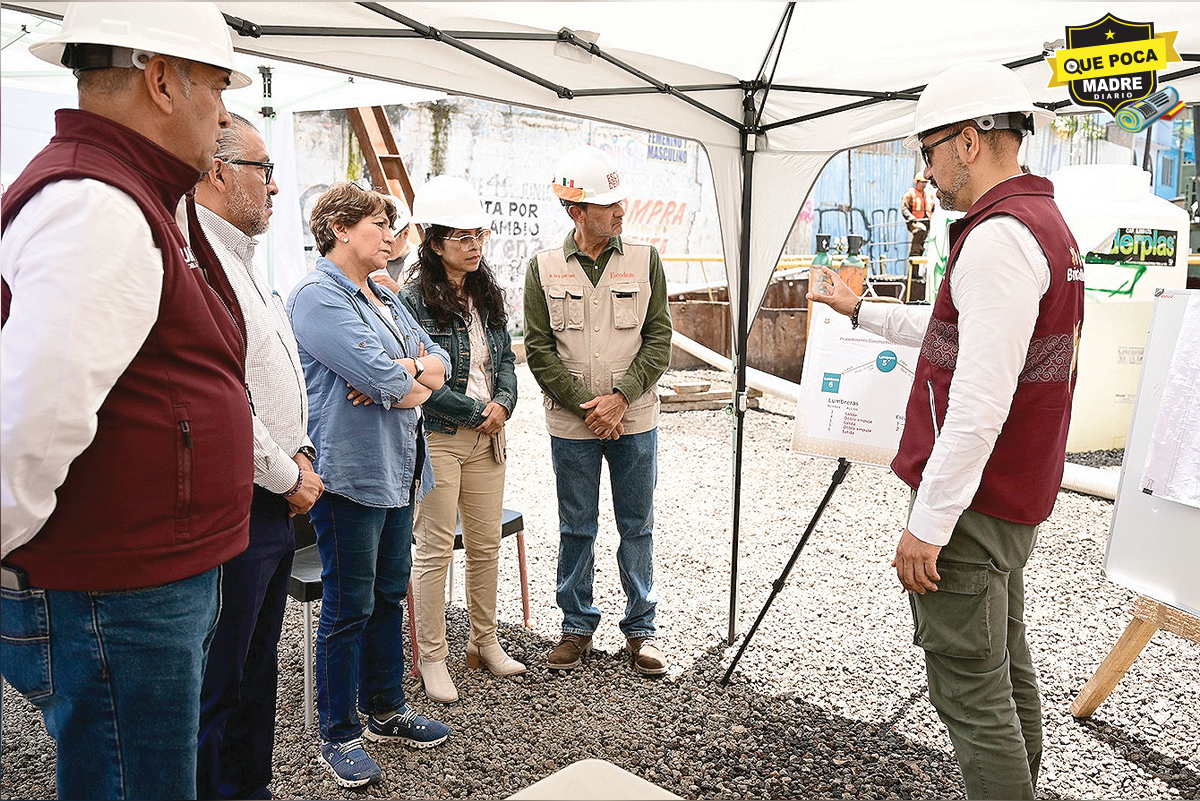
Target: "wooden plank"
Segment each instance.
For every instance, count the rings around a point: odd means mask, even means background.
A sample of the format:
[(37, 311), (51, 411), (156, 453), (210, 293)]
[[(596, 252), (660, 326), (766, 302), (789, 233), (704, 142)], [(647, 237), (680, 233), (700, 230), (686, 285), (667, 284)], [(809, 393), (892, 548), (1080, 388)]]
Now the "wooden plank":
[(1076, 697), (1070, 707), (1070, 713), (1077, 718), (1088, 718), (1110, 694), (1157, 630), (1158, 626), (1136, 616), (1128, 625), (1116, 644), (1091, 678)]
[(1135, 603), (1133, 612), (1134, 616), (1172, 633), (1194, 642), (1200, 643), (1200, 619), (1182, 611), (1140, 595)]
[(1200, 618), (1140, 595), (1134, 602), (1133, 618), (1111, 651), (1071, 704), (1070, 711), (1074, 717), (1083, 718), (1090, 716), (1109, 695), (1155, 633), (1162, 629), (1200, 644)]

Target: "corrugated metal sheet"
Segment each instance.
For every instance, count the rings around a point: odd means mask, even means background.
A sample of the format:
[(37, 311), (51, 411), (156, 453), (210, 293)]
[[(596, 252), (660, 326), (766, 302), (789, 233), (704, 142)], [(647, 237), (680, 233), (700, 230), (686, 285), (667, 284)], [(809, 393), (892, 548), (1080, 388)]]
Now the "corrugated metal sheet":
[(811, 194), (813, 209), (812, 229), (814, 234), (823, 233), (843, 242), (849, 233), (865, 237), (861, 254), (869, 261), (873, 273), (902, 273), (911, 238), (900, 213), (901, 197), (912, 184), (919, 157), (902, 147), (898, 140), (838, 153), (824, 168)]

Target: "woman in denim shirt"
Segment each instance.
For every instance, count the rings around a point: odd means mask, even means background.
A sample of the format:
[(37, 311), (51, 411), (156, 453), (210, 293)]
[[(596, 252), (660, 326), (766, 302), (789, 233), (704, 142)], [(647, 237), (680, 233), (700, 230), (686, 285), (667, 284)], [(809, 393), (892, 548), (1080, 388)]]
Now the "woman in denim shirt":
[(419, 672), (429, 698), (449, 704), (459, 697), (446, 665), (445, 585), (459, 517), (462, 522), (470, 634), (466, 649), (467, 667), (487, 667), (495, 676), (522, 673), (526, 666), (508, 657), (498, 642), (496, 616), (498, 557), (501, 534), (505, 468), (504, 426), (516, 403), (515, 359), (506, 327), (504, 296), (481, 252), (491, 232), (476, 192), (462, 179), (438, 176), (419, 189), (414, 201), (414, 221), (426, 225), (425, 239), (401, 299), (431, 336), (451, 353), (452, 369), (445, 384), (425, 404), (429, 450), (438, 484), (422, 501), (417, 515), (414, 572)]
[(315, 468), (324, 480), (326, 492), (309, 511), (322, 561), (323, 602), (316, 641), (316, 681), (322, 761), (342, 787), (362, 786), (380, 778), (380, 767), (363, 749), (362, 738), (428, 748), (447, 739), (450, 728), (419, 716), (406, 702), (403, 686), (402, 610), (410, 577), (413, 512), (417, 501), (434, 485), (418, 406), (442, 385), (450, 364), (448, 354), (431, 341), (392, 292), (367, 279), (371, 272), (385, 266), (394, 238), (395, 207), (389, 198), (349, 183), (337, 183), (316, 201), (310, 225), (322, 257), (293, 291), (287, 303), (307, 384), (310, 409), (309, 434), (318, 452)]

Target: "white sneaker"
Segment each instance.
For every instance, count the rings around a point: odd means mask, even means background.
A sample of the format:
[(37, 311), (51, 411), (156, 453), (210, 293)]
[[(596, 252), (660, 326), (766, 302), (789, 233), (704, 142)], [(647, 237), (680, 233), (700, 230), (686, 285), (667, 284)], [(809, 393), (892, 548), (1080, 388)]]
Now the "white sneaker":
[(444, 703), (453, 703), (459, 699), (459, 695), (447, 669), (445, 660), (429, 661), (418, 659), (418, 670), (426, 695), (432, 700)]

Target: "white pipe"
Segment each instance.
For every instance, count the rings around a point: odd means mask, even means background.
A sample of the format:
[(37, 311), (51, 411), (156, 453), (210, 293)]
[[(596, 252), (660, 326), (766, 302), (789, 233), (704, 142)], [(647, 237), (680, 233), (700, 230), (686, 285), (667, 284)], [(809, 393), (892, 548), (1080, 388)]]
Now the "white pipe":
[(1107, 470), (1075, 464), (1068, 461), (1064, 466), (1064, 472), (1062, 482), (1062, 488), (1072, 490), (1111, 500), (1116, 500), (1120, 470)]
[[(1062, 484), (1064, 488), (1115, 501), (1120, 471), (1109, 471), (1065, 462)], [(798, 402), (800, 390), (799, 385), (773, 375), (747, 367), (747, 385), (794, 403)], [(734, 372), (731, 360), (674, 330), (672, 341), (673, 345), (716, 368), (728, 373)]]
[[(800, 391), (799, 385), (773, 375), (747, 367), (747, 386), (779, 397), (794, 403), (798, 402)], [(672, 344), (684, 351), (727, 373), (733, 373), (733, 365), (731, 360), (674, 330)]]

